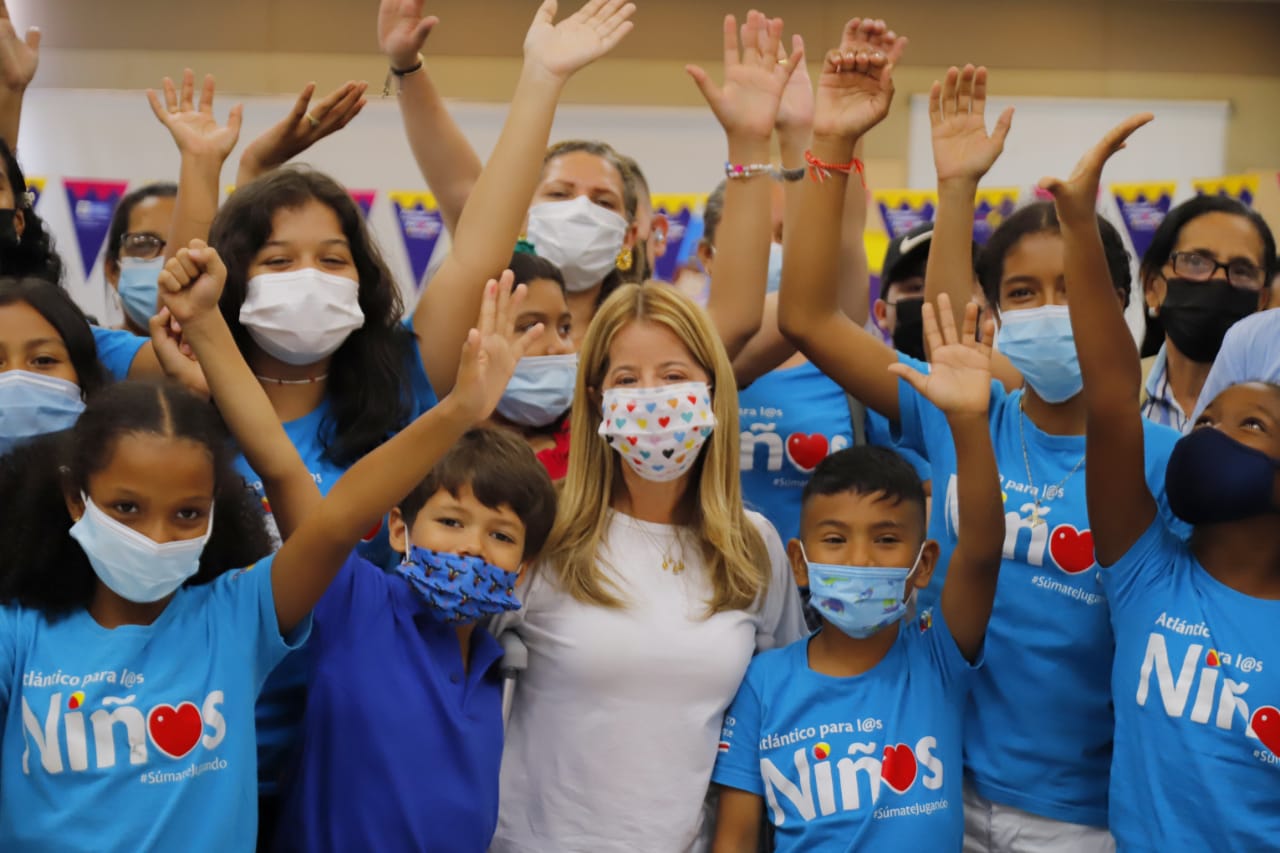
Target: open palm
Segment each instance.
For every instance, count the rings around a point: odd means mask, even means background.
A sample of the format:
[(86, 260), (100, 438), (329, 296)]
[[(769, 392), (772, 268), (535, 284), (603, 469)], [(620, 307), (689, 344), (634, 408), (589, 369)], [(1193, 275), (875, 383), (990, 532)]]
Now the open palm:
[(994, 331), (992, 321), (986, 322), (981, 342), (976, 339), (978, 305), (971, 303), (966, 308), (962, 333), (958, 335), (948, 295), (940, 294), (936, 311), (932, 304), (926, 303), (922, 310), (924, 331), (931, 353), (929, 372), (924, 374), (900, 362), (890, 365), (890, 371), (904, 379), (923, 396), (947, 415), (987, 413), (991, 390), (991, 340)]
[(1092, 220), (1095, 216), (1097, 198), (1102, 170), (1111, 156), (1126, 147), (1127, 140), (1134, 132), (1155, 118), (1151, 113), (1142, 113), (1131, 116), (1112, 129), (1092, 148), (1078, 162), (1071, 175), (1066, 181), (1053, 178), (1043, 178), (1039, 185), (1052, 194), (1061, 220), (1073, 222)]
[(464, 344), (456, 380), (450, 395), (470, 420), (478, 422), (490, 416), (503, 395), (519, 361), (532, 343), (543, 331), (543, 325), (538, 323), (520, 335), (514, 334), (515, 322), (527, 290), (523, 284), (513, 290), (513, 274), (508, 270), (496, 281), (491, 279), (486, 285), (477, 327), (471, 330)]
[(1002, 151), (1012, 120), (1013, 108), (1006, 109), (999, 118), (993, 131), (988, 135), (985, 120), (987, 70), (969, 65), (961, 71), (954, 67), (949, 70), (944, 82), (935, 81), (930, 93), (929, 109), (934, 157), (938, 180), (967, 179), (977, 182), (990, 169)]
[(558, 6), (557, 0), (544, 0), (537, 12), (524, 41), (524, 54), (527, 62), (534, 63), (555, 77), (566, 79), (574, 73), (610, 51), (633, 27), (630, 17), (635, 13), (635, 3), (619, 0), (590, 0), (579, 11), (557, 24), (554, 20)]
[(6, 88), (15, 91), (25, 90), (32, 80), (37, 70), (39, 57), (40, 31), (35, 28), (28, 29), (24, 38), (20, 38), (10, 18), (6, 4), (0, 0), (0, 80)]
[(380, 49), (389, 59), (394, 68), (407, 69), (415, 64), (429, 34), (439, 20), (433, 16), (424, 17), (424, 0), (381, 0), (378, 17), (378, 40)]
[(769, 19), (759, 12), (751, 11), (741, 29), (741, 51), (736, 21), (732, 15), (726, 16), (724, 23), (724, 54), (725, 78), (723, 86), (717, 86), (701, 67), (689, 65), (687, 69), (727, 134), (741, 134), (767, 139), (772, 133), (784, 91), (793, 73), (803, 58), (802, 48), (786, 60), (779, 60), (780, 42), (783, 24), (781, 19)]
[(907, 44), (906, 37), (895, 37), (890, 44), (883, 36), (883, 22), (856, 18), (847, 22), (839, 49), (828, 52), (819, 78), (815, 102), (814, 135), (857, 137), (866, 133), (887, 115), (894, 93), (892, 73)]
[(213, 113), (215, 82), (213, 75), (205, 75), (198, 108), (194, 102), (194, 73), (189, 69), (185, 69), (180, 93), (170, 78), (164, 78), (163, 94), (165, 102), (163, 106), (154, 90), (147, 90), (147, 96), (155, 116), (169, 130), (183, 155), (202, 156), (217, 156), (225, 160), (235, 146), (240, 132), (243, 107), (238, 104), (231, 109), (226, 125), (220, 125)]

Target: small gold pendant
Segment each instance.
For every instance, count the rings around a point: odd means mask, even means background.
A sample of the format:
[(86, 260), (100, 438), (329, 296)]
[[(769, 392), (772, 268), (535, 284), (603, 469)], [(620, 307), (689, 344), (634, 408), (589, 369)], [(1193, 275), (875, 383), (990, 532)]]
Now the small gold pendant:
[(1029, 519), (1031, 526), (1040, 526), (1046, 524), (1044, 517), (1041, 515), (1039, 503), (1036, 503), (1033, 508)]

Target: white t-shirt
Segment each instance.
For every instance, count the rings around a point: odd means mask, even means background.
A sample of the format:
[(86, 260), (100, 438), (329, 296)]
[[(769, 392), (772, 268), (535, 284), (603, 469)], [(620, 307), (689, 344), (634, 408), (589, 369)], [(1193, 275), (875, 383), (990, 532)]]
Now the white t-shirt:
[[(770, 587), (760, 607), (705, 616), (711, 588), (698, 548), (691, 544), (681, 551), (674, 526), (648, 523), (614, 512), (601, 547), (601, 564), (617, 583), (628, 606), (621, 610), (582, 604), (562, 591), (548, 567), (535, 573), (523, 595), (524, 607), (494, 629), (514, 628), (529, 649), (528, 667), (517, 682), (502, 764), (499, 824), (491, 849), (495, 853), (610, 853), (676, 853), (699, 848), (703, 805), (715, 761), (722, 719), (755, 652), (792, 643), (806, 633), (801, 605), (781, 541), (770, 523), (757, 513), (747, 514), (766, 542), (771, 566)], [(662, 569), (663, 556), (684, 559), (685, 570), (677, 574)]]

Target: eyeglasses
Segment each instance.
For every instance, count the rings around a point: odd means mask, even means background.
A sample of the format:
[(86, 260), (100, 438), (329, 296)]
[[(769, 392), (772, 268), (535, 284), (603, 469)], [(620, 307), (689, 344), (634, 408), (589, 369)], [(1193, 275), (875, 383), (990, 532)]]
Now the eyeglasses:
[(123, 234), (120, 243), (120, 254), (125, 257), (148, 260), (158, 257), (163, 251), (166, 244), (165, 240), (152, 233), (137, 232)]
[(1239, 289), (1250, 291), (1260, 291), (1264, 285), (1264, 271), (1246, 260), (1237, 259), (1224, 264), (1205, 254), (1196, 252), (1176, 252), (1171, 255), (1170, 261), (1176, 275), (1195, 281), (1207, 281), (1215, 275), (1218, 269), (1224, 270), (1230, 285)]

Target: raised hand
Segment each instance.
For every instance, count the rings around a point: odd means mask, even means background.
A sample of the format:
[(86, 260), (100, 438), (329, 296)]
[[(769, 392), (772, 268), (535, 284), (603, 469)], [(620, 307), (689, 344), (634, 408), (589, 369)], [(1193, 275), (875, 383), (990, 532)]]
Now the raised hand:
[(180, 94), (171, 79), (166, 77), (163, 82), (164, 104), (162, 105), (156, 91), (148, 89), (146, 93), (153, 112), (159, 121), (167, 127), (183, 156), (217, 157), (224, 161), (237, 143), (242, 123), (243, 104), (232, 106), (226, 125), (219, 125), (213, 113), (215, 82), (213, 75), (205, 75), (198, 108), (194, 103), (194, 75), (191, 69), (185, 69)]
[(827, 53), (818, 83), (815, 103), (814, 136), (855, 138), (864, 134), (886, 116), (894, 94), (892, 74), (907, 45), (907, 38), (895, 36), (891, 39), (883, 21), (855, 18), (846, 23), (840, 47)]
[(31, 82), (38, 67), (38, 54), (41, 37), (40, 29), (33, 27), (28, 28), (24, 38), (19, 37), (11, 19), (4, 0), (0, 0), (0, 83), (12, 92), (23, 92)]
[(179, 382), (192, 392), (207, 399), (210, 393), (205, 375), (190, 345), (184, 340), (182, 329), (167, 308), (162, 308), (149, 321), (150, 338), (158, 362), (167, 376)]
[(1102, 170), (1109, 158), (1125, 147), (1127, 139), (1138, 129), (1153, 120), (1154, 116), (1150, 113), (1142, 113), (1131, 116), (1112, 129), (1092, 148), (1084, 155), (1066, 181), (1050, 177), (1043, 178), (1039, 183), (1040, 187), (1053, 195), (1060, 221), (1067, 223), (1093, 222), (1096, 215), (1097, 198)]
[[(779, 44), (778, 57), (780, 62), (785, 62), (792, 66), (793, 70), (784, 89), (775, 120), (775, 128), (781, 137), (793, 133), (806, 144), (812, 129), (814, 113), (814, 95), (813, 84), (803, 57), (796, 61), (787, 56)], [(801, 36), (795, 34), (792, 38), (792, 55), (803, 54), (804, 44)]]
[(566, 80), (579, 70), (609, 52), (634, 27), (630, 19), (636, 8), (634, 3), (621, 0), (590, 0), (577, 12), (557, 24), (554, 20), (558, 7), (557, 0), (544, 0), (537, 12), (524, 40), (525, 65), (540, 69), (559, 81)]
[(241, 156), (241, 174), (236, 183), (241, 185), (261, 173), (282, 165), (320, 140), (346, 126), (366, 106), (365, 94), (369, 85), (364, 82), (349, 81), (311, 106), (311, 100), (316, 88), (315, 83), (308, 84), (302, 91), (288, 115), (250, 143)]
[(498, 280), (489, 280), (486, 285), (477, 327), (471, 329), (463, 346), (457, 377), (449, 398), (454, 400), (463, 413), (474, 422), (482, 421), (491, 415), (504, 392), (518, 363), (533, 342), (543, 331), (543, 323), (536, 324), (521, 334), (514, 333), (516, 319), (526, 294), (526, 288), (523, 284), (513, 290), (514, 275), (507, 269)]
[(725, 81), (722, 87), (717, 85), (700, 66), (690, 65), (686, 68), (727, 134), (767, 139), (771, 136), (785, 89), (797, 66), (803, 62), (803, 45), (797, 36), (793, 42), (796, 48), (790, 57), (779, 58), (783, 23), (781, 19), (769, 19), (759, 12), (751, 11), (741, 29), (741, 43), (735, 17), (727, 14), (724, 21), (724, 51)]
[(440, 21), (436, 16), (423, 16), (424, 0), (381, 0), (378, 17), (378, 41), (380, 49), (387, 57), (393, 69), (407, 69), (416, 65), (418, 55), (422, 50), (431, 31)]
[(949, 297), (945, 293), (938, 296), (936, 311), (932, 304), (926, 302), (922, 310), (924, 333), (932, 355), (929, 374), (923, 374), (900, 361), (889, 365), (889, 371), (908, 382), (913, 388), (948, 416), (987, 413), (991, 391), (991, 341), (994, 336), (994, 320), (989, 317), (984, 321), (981, 341), (976, 339), (978, 307), (974, 302), (966, 306), (962, 331), (958, 336)]
[(987, 68), (968, 65), (961, 71), (954, 67), (950, 68), (944, 82), (934, 81), (930, 93), (929, 110), (935, 166), (939, 183), (951, 180), (967, 180), (976, 184), (987, 172), (1001, 153), (1011, 125), (1013, 108), (1008, 108), (1000, 115), (992, 132), (988, 134), (985, 123)]
[(201, 240), (193, 239), (187, 247), (181, 249), (167, 261), (159, 277), (159, 293), (164, 306), (175, 321), (183, 327), (188, 327), (213, 313), (218, 313), (218, 304), (226, 278), (226, 268), (218, 253)]

